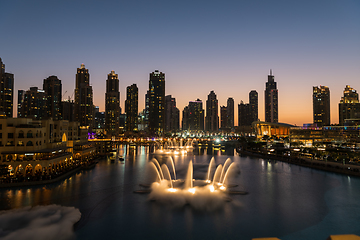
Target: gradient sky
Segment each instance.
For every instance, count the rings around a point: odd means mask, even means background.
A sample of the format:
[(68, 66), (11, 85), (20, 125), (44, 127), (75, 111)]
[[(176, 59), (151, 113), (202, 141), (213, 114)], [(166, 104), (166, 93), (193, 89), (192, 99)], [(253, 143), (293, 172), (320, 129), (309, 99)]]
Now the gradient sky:
[(165, 73), (166, 94), (175, 97), (180, 111), (191, 101), (200, 98), (204, 104), (210, 91), (214, 89), (219, 101), (219, 106), (226, 105), (227, 97), (233, 97), (235, 101), (235, 122), (237, 126), (237, 105), (242, 100), (247, 103), (250, 90), (257, 90), (259, 94), (259, 118), (264, 121), (264, 91), (269, 69), (273, 70), (279, 93), (279, 121), (299, 125), (312, 122), (312, 86), (324, 85), (330, 87), (331, 105), (331, 123), (338, 123), (338, 104), (346, 84), (360, 91), (360, 0), (290, 1), (153, 1), (149, 0), (139, 1), (21, 1), (0, 1), (1, 19), (0, 55), (7, 70), (15, 75), (14, 103), (17, 103), (17, 89), (27, 90), (32, 86), (42, 87), (43, 79), (55, 74), (62, 81), (64, 97), (71, 96), (74, 90), (76, 69), (83, 63), (89, 70), (94, 93), (94, 104), (105, 110), (105, 85), (108, 73), (112, 70), (119, 74), (121, 102), (123, 110), (127, 86), (136, 83), (139, 89), (139, 112), (144, 108), (144, 96), (148, 88), (149, 73), (157, 69)]

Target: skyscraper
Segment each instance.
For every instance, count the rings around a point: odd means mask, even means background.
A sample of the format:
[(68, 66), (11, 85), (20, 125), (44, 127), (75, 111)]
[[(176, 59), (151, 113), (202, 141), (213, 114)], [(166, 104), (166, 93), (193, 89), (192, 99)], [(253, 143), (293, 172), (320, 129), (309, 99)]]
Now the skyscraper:
[(91, 131), (93, 124), (93, 114), (94, 110), (93, 103), (93, 93), (92, 86), (89, 85), (90, 79), (89, 73), (84, 64), (81, 64), (81, 68), (77, 68), (76, 80), (75, 93), (75, 104), (74, 108), (75, 120), (79, 122), (81, 126), (89, 126), (89, 130)]
[(62, 119), (61, 108), (62, 87), (61, 80), (58, 79), (57, 76), (49, 76), (48, 78), (43, 80), (43, 90), (46, 92), (47, 96), (47, 116), (48, 118), (52, 118), (54, 120), (58, 120)]
[(110, 136), (117, 136), (119, 133), (119, 128), (120, 106), (120, 100), (119, 83), (118, 74), (115, 74), (115, 71), (110, 71), (112, 72), (108, 74), (106, 82), (105, 105), (105, 124), (106, 134)]
[(256, 90), (252, 90), (251, 92), (250, 90), (249, 96), (250, 112), (251, 122), (258, 121), (258, 94)]
[(355, 89), (352, 88), (348, 85), (347, 84), (344, 90), (344, 95), (341, 99), (339, 105), (339, 123), (340, 125), (344, 125), (344, 121), (345, 119), (349, 119), (360, 118), (360, 106), (358, 94)]
[(206, 109), (205, 126), (205, 130), (208, 131), (214, 132), (219, 130), (219, 125), (218, 106), (218, 101), (214, 92), (215, 91), (211, 91), (206, 102)]
[(324, 86), (320, 86), (320, 88), (314, 85), (313, 90), (313, 116), (314, 124), (317, 124), (317, 126), (323, 126), (330, 125), (330, 92), (328, 87)]
[(17, 118), (22, 118), (23, 116), (23, 112), (22, 108), (24, 101), (25, 94), (25, 90), (18, 90), (18, 96), (17, 111)]
[(227, 128), (228, 126), (228, 111), (226, 106), (220, 106), (220, 126), (221, 130), (223, 130)]
[(161, 135), (164, 130), (165, 118), (164, 114), (165, 102), (165, 74), (156, 70), (154, 72), (150, 73), (149, 86), (148, 99), (149, 97), (149, 110), (148, 129), (150, 133), (155, 133)]
[(251, 109), (250, 104), (244, 104), (242, 100), (239, 105), (238, 103), (238, 126), (247, 126), (251, 125), (252, 122), (250, 116), (251, 115), (250, 112)]
[(270, 70), (270, 75), (268, 75), (268, 82), (266, 83), (265, 96), (265, 122), (274, 122), (274, 123), (278, 122), (278, 94), (277, 85), (272, 74), (272, 70)]
[(5, 72), (5, 66), (0, 57), (0, 114), (5, 114), (7, 117), (12, 118), (13, 116), (13, 102), (14, 82), (14, 75), (10, 73)]
[(182, 130), (188, 130), (203, 131), (204, 129), (204, 110), (202, 105), (202, 101), (199, 99), (195, 100), (197, 101), (190, 101), (188, 106), (185, 107), (183, 113), (183, 118), (182, 122), (183, 122), (182, 126)]
[(234, 128), (234, 99), (230, 97), (230, 98), (227, 99), (227, 122), (226, 127), (232, 129)]
[(126, 131), (137, 131), (138, 129), (138, 89), (136, 84), (132, 84), (132, 85), (127, 87), (127, 95), (125, 103), (125, 107), (126, 119), (125, 125)]
[(166, 97), (165, 95), (165, 131), (170, 132), (179, 130), (180, 126), (179, 119), (180, 119), (180, 115), (179, 110), (176, 106), (176, 101), (171, 95), (167, 95)]
[(39, 87), (31, 87), (30, 90), (27, 90), (24, 95), (24, 100), (22, 105), (21, 108), (22, 117), (27, 118), (31, 118), (39, 120), (43, 120), (48, 118), (47, 103), (47, 95), (45, 91), (40, 89), (37, 88)]

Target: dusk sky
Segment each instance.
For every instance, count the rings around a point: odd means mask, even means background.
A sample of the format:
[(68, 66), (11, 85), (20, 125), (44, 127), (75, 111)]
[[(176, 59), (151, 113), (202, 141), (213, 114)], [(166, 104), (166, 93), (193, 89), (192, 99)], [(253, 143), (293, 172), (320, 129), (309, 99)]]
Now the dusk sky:
[(174, 97), (181, 112), (188, 102), (201, 98), (205, 109), (207, 96), (214, 89), (219, 101), (219, 106), (226, 105), (227, 97), (233, 97), (235, 101), (235, 125), (237, 125), (237, 105), (241, 100), (248, 102), (248, 93), (252, 90), (259, 92), (259, 118), (264, 121), (264, 92), (267, 76), (271, 68), (279, 90), (279, 122), (299, 125), (312, 122), (312, 87), (322, 85), (330, 87), (331, 107), (331, 123), (338, 123), (338, 105), (346, 84), (360, 91), (360, 0), (331, 1), (318, 1), (149, 1), (30, 1), (0, 1), (1, 15), (0, 55), (7, 71), (15, 75), (14, 107), (16, 112), (17, 94), (18, 89), (28, 90), (32, 85), (42, 89), (43, 79), (55, 74), (62, 82), (64, 97), (73, 96), (76, 70), (83, 62), (89, 71), (94, 94), (94, 104), (105, 110), (105, 86), (108, 73), (112, 70), (119, 74), (121, 103), (123, 112), (127, 86), (136, 83), (139, 89), (139, 112), (144, 108), (144, 96), (148, 88), (149, 73), (157, 69), (165, 73), (166, 94)]

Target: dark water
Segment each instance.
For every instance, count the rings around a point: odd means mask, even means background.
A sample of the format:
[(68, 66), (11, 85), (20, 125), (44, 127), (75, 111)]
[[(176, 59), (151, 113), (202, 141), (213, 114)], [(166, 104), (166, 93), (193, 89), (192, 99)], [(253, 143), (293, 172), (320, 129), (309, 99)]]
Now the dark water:
[[(156, 202), (148, 201), (148, 195), (134, 194), (133, 191), (140, 189), (139, 183), (148, 183), (154, 176), (153, 171), (149, 166), (149, 149), (145, 147), (134, 149), (123, 146), (120, 154), (126, 154), (125, 163), (102, 160), (94, 169), (81, 172), (62, 182), (39, 187), (0, 190), (0, 209), (4, 210), (26, 206), (57, 204), (65, 206), (73, 206), (81, 210), (82, 218), (75, 228), (75, 233), (78, 239), (232, 239), (249, 239), (257, 237), (277, 237), (283, 240), (294, 239), (325, 239), (331, 234), (360, 234), (360, 179), (301, 167), (279, 162), (247, 157), (221, 155), (217, 151), (215, 158), (217, 164), (223, 164), (229, 156), (237, 164), (241, 173), (232, 177), (231, 182), (238, 185), (237, 190), (249, 191), (249, 195), (230, 195), (233, 201), (225, 203), (222, 209), (209, 212), (199, 211), (188, 206), (174, 209)], [(174, 158), (179, 177), (184, 177), (189, 160), (194, 161), (194, 178), (204, 178), (212, 155), (205, 151), (198, 155), (179, 156)], [(167, 161), (164, 156), (160, 161)]]

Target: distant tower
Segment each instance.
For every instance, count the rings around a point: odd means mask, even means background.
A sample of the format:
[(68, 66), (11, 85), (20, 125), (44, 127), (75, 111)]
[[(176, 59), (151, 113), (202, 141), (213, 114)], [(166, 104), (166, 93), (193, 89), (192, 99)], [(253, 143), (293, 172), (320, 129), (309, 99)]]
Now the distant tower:
[(13, 116), (13, 105), (14, 85), (14, 75), (10, 73), (6, 73), (5, 70), (5, 66), (0, 57), (0, 114), (5, 114), (7, 117), (12, 118)]
[(22, 107), (24, 102), (25, 92), (25, 90), (18, 90), (18, 97), (17, 112), (17, 118), (22, 118), (23, 116), (23, 107)]
[(106, 82), (105, 105), (105, 126), (106, 132), (108, 136), (117, 136), (119, 133), (119, 129), (120, 107), (120, 100), (119, 83), (118, 74), (115, 74), (115, 71), (111, 71), (108, 75)]
[(251, 123), (255, 121), (258, 121), (258, 94), (256, 90), (252, 90), (249, 94), (249, 98), (250, 112)]
[(148, 128), (151, 133), (155, 133), (161, 135), (164, 130), (165, 118), (164, 114), (165, 102), (165, 74), (155, 69), (155, 72), (150, 73), (149, 86), (148, 99), (149, 97), (149, 111)]
[(223, 130), (227, 128), (228, 126), (228, 111), (226, 106), (221, 106), (220, 109), (220, 126), (221, 130)]
[(238, 126), (247, 126), (251, 125), (250, 112), (250, 104), (244, 104), (242, 100), (239, 105), (238, 103)]
[(277, 85), (272, 74), (272, 70), (270, 70), (270, 75), (268, 75), (268, 82), (266, 83), (265, 96), (265, 122), (274, 122), (274, 123), (278, 122), (278, 94)]
[(76, 80), (75, 93), (75, 107), (74, 111), (75, 115), (75, 121), (78, 121), (80, 124), (80, 126), (89, 126), (89, 131), (91, 131), (93, 124), (93, 114), (94, 110), (93, 103), (93, 93), (92, 86), (89, 85), (90, 79), (89, 73), (84, 64), (81, 64), (81, 68), (77, 68)]
[(313, 116), (314, 124), (316, 124), (319, 126), (323, 126), (330, 125), (330, 92), (328, 87), (324, 86), (320, 86), (320, 88), (314, 85), (313, 90)]
[(355, 89), (352, 88), (348, 85), (347, 84), (344, 90), (344, 95), (341, 99), (339, 105), (339, 125), (343, 126), (344, 125), (345, 119), (349, 119), (360, 118), (360, 107), (359, 98), (358, 94)]
[(180, 114), (179, 110), (176, 106), (176, 99), (171, 96), (172, 95), (168, 95), (166, 96), (165, 97), (165, 131), (170, 132), (179, 130), (180, 126), (179, 122)]
[(226, 127), (229, 128), (233, 129), (234, 127), (234, 99), (230, 97), (229, 99), (228, 97), (227, 104), (227, 122)]
[(61, 108), (62, 87), (61, 80), (58, 79), (57, 76), (49, 76), (48, 78), (43, 80), (43, 91), (44, 89), (47, 95), (47, 116), (48, 118), (52, 118), (54, 120), (58, 120), (62, 119)]
[(136, 84), (132, 84), (132, 85), (127, 87), (127, 92), (125, 104), (126, 121), (125, 123), (126, 131), (137, 131), (138, 129), (138, 89)]
[(218, 101), (214, 92), (215, 91), (211, 91), (206, 102), (206, 109), (205, 126), (205, 130), (207, 131), (214, 132), (219, 130), (219, 125), (218, 106)]
[(30, 89), (25, 92), (23, 104), (21, 108), (21, 112), (23, 113), (21, 117), (27, 118), (31, 118), (39, 120), (43, 120), (48, 118), (47, 113), (48, 113), (47, 108), (47, 95), (45, 91), (37, 88), (38, 87), (31, 87)]

